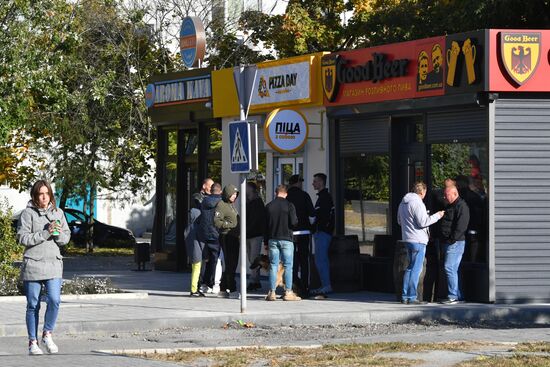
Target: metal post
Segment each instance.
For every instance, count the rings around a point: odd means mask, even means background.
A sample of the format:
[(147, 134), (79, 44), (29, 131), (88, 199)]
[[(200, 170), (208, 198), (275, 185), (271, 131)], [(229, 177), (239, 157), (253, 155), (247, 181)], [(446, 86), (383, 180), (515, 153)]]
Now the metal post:
[[(241, 211), (240, 218), (240, 278), (241, 304), (241, 313), (245, 313), (247, 305), (246, 304), (247, 293), (246, 284), (246, 266), (247, 262), (246, 257), (246, 188), (247, 174), (241, 174), (240, 177), (241, 182), (240, 189), (240, 207)], [(241, 71), (239, 81), (242, 91), (245, 91), (245, 76), (244, 67), (240, 66)], [(239, 101), (240, 109), (240, 121), (246, 121), (246, 113), (243, 101)]]
[(240, 191), (241, 193), (240, 197), (241, 213), (240, 220), (241, 218), (240, 235), (240, 278), (241, 300), (241, 313), (246, 313), (246, 299), (247, 295), (246, 282), (247, 282), (246, 277), (247, 274), (246, 267), (247, 262), (246, 255), (246, 190), (247, 174), (241, 174), (241, 186)]

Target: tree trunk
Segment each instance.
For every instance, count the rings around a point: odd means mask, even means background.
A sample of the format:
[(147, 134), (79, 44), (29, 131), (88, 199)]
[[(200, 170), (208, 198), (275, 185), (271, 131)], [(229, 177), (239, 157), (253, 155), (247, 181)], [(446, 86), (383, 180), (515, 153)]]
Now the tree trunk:
[(94, 236), (93, 226), (94, 220), (95, 205), (96, 189), (96, 184), (94, 183), (90, 185), (89, 205), (90, 209), (90, 240), (91, 246), (89, 250), (89, 252), (93, 252), (94, 245), (95, 245), (93, 240)]

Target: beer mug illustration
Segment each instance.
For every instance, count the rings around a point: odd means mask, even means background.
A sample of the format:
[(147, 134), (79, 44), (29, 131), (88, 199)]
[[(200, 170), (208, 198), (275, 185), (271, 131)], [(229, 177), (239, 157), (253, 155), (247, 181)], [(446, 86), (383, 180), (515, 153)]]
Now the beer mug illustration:
[(476, 48), (474, 44), (473, 46), (469, 38), (464, 41), (462, 48), (462, 53), (464, 54), (466, 66), (467, 75), (469, 84), (473, 84), (475, 82), (476, 78), (474, 66), (476, 55)]
[(457, 63), (457, 59), (460, 52), (460, 47), (457, 41), (452, 41), (451, 48), (447, 50), (446, 58), (448, 67), (447, 80), (447, 85), (453, 86), (454, 84), (456, 69)]

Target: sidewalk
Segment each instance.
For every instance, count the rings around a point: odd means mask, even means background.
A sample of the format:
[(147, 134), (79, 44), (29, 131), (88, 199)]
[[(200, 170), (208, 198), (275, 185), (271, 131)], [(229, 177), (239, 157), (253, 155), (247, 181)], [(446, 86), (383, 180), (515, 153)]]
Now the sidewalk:
[[(66, 260), (65, 278), (70, 279), (73, 275), (86, 276), (109, 276), (116, 286), (131, 292), (147, 292), (150, 296), (133, 299), (62, 300), (57, 329), (57, 333), (75, 333), (95, 331), (110, 332), (133, 331), (175, 327), (221, 327), (227, 322), (241, 320), (263, 325), (291, 325), (300, 324), (313, 325), (336, 324), (399, 323), (418, 321), (488, 323), (511, 323), (550, 325), (550, 304), (511, 305), (469, 304), (448, 305), (430, 304), (418, 306), (403, 305), (394, 301), (393, 295), (365, 292), (332, 294), (327, 300), (305, 300), (298, 302), (267, 302), (263, 300), (265, 293), (254, 293), (248, 296), (248, 306), (245, 314), (240, 314), (240, 301), (213, 297), (192, 298), (188, 296), (189, 274), (155, 271), (137, 272), (131, 270), (134, 266), (129, 258), (103, 260), (95, 258), (91, 260)], [(24, 315), (25, 301), (0, 302), (0, 336), (26, 336)], [(98, 270), (97, 263), (103, 264)], [(46, 309), (44, 304), (41, 313)]]

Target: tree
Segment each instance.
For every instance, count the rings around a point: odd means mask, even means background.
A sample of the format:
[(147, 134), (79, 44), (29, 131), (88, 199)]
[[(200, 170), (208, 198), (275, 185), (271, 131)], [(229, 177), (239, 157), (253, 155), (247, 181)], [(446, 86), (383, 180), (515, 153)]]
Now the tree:
[(253, 44), (263, 43), (267, 47), (273, 47), (280, 57), (286, 57), (322, 51), (335, 51), (380, 45), (485, 28), (548, 28), (550, 24), (550, 0), (534, 0), (527, 3), (522, 0), (384, 0), (290, 0), (285, 14), (272, 16), (256, 12), (244, 12), (240, 21), (240, 31), (249, 32)]

